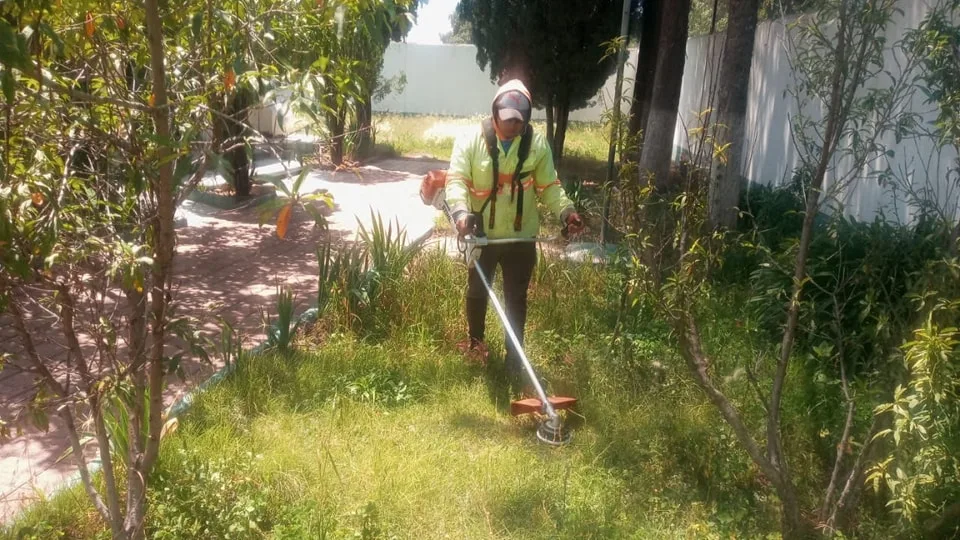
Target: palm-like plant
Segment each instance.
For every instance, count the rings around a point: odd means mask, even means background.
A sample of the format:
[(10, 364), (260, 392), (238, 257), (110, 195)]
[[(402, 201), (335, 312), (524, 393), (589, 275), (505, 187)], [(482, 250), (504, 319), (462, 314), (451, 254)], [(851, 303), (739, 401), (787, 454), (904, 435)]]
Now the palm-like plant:
[(258, 208), (259, 222), (261, 226), (276, 214), (276, 230), (278, 237), (282, 239), (286, 236), (294, 207), (299, 206), (314, 218), (315, 226), (326, 229), (327, 224), (323, 210), (312, 203), (319, 202), (331, 210), (334, 204), (332, 195), (326, 190), (322, 190), (307, 194), (300, 193), (304, 183), (310, 172), (310, 167), (304, 167), (289, 189), (282, 180), (271, 180), (285, 196), (269, 200), (261, 204)]

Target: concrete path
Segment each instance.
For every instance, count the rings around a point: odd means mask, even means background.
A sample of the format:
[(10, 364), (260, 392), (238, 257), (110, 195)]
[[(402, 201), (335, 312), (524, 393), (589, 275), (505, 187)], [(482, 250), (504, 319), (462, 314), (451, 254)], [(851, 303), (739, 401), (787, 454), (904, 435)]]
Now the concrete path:
[[(211, 338), (219, 334), (216, 315), (231, 321), (247, 338), (250, 347), (264, 339), (261, 310), (274, 314), (277, 283), (291, 288), (298, 296), (298, 313), (310, 307), (316, 294), (317, 264), (315, 250), (323, 235), (302, 211), (295, 212), (286, 239), (279, 240), (271, 223), (259, 228), (255, 209), (221, 210), (188, 201), (180, 208), (175, 275), (175, 299), (183, 313), (196, 317)], [(371, 164), (353, 171), (309, 173), (301, 191), (305, 194), (326, 188), (333, 195), (336, 205), (329, 218), (330, 233), (352, 241), (357, 238), (358, 222), (369, 228), (372, 210), (380, 214), (385, 223), (397, 221), (406, 228), (408, 242), (432, 231), (438, 212), (422, 204), (418, 195), (420, 180), (429, 169), (446, 167), (445, 161), (392, 159)], [(74, 461), (55, 462), (67, 447), (63, 426), (52, 416), (50, 429), (44, 432), (29, 427), (24, 434), (0, 445), (0, 521), (6, 522), (29, 503), (53, 491), (74, 476)], [(6, 418), (30, 394), (31, 376), (8, 369), (0, 372), (0, 413)], [(186, 382), (173, 379), (164, 399), (168, 405), (222, 367), (216, 359), (212, 365), (185, 364)], [(8, 318), (0, 316), (0, 353), (9, 353), (16, 364), (22, 364), (20, 345)], [(41, 344), (43, 356), (63, 357), (61, 338), (53, 333)], [(31, 311), (32, 328), (54, 328), (55, 317), (41, 309)], [(277, 163), (257, 173), (282, 171)]]

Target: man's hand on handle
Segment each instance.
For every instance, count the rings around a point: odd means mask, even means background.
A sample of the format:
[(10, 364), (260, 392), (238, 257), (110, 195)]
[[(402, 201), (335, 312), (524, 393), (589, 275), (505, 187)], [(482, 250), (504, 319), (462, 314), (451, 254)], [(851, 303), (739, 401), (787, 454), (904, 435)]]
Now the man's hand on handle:
[(477, 223), (477, 216), (470, 213), (465, 213), (458, 218), (455, 223), (458, 234), (462, 237), (469, 235), (475, 234)]
[(585, 226), (583, 221), (577, 212), (570, 212), (566, 218), (565, 225), (566, 235), (577, 235), (583, 232)]

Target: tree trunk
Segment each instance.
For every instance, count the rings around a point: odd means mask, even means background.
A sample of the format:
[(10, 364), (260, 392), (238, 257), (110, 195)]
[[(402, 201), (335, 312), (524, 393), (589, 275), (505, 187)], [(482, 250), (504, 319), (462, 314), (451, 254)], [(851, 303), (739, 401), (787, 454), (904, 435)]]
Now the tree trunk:
[(559, 167), (562, 161), (566, 131), (568, 126), (568, 120), (570, 108), (567, 100), (561, 98), (556, 105), (556, 127), (554, 136), (553, 153), (555, 166)]
[[(712, 9), (711, 24), (709, 34), (713, 35), (716, 31), (716, 29), (718, 14), (719, 0), (714, 0), (713, 8)], [(729, 0), (732, 2), (736, 2), (738, 0)], [(729, 29), (729, 22), (728, 27)]]
[(358, 139), (357, 146), (354, 152), (354, 159), (361, 159), (367, 157), (372, 153), (375, 141), (373, 139), (372, 126), (373, 113), (372, 108), (372, 95), (367, 95), (358, 110)]
[(212, 120), (213, 127), (212, 134), (215, 146), (219, 147), (225, 160), (229, 165), (232, 178), (231, 182), (235, 197), (239, 198), (249, 196), (251, 192), (251, 186), (249, 170), (250, 162), (245, 148), (241, 144), (244, 130), (242, 112), (246, 108), (239, 105), (236, 97), (229, 97), (227, 105), (223, 107), (223, 101), (215, 95), (210, 101), (210, 106), (222, 113), (214, 116)]
[[(653, 86), (656, 70), (657, 53), (659, 42), (659, 27), (658, 6), (659, 0), (646, 0), (641, 25), (641, 34), (639, 45), (637, 72), (635, 78), (628, 130), (629, 138), (634, 139), (646, 126), (649, 115)], [(627, 161), (639, 162), (641, 148), (637, 147), (626, 156)]]
[(776, 488), (781, 504), (781, 534), (784, 540), (804, 540), (810, 538), (814, 538), (812, 529), (804, 522), (800, 511), (800, 507), (795, 488), (789, 476), (785, 474), (776, 484)]
[(229, 161), (232, 171), (234, 179), (235, 197), (240, 198), (248, 197), (251, 195), (252, 185), (250, 173), (250, 160), (246, 150), (245, 146), (237, 146), (230, 151), (229, 156)]
[(238, 87), (234, 91), (233, 95), (229, 97), (229, 103), (228, 107), (230, 119), (227, 129), (229, 141), (228, 145), (232, 148), (229, 153), (228, 158), (234, 178), (235, 195), (239, 198), (250, 196), (252, 186), (250, 174), (250, 161), (245, 144), (241, 144), (244, 140), (244, 133), (246, 129), (246, 115), (249, 102), (247, 94), (243, 89)]
[(344, 159), (344, 151), (345, 123), (346, 111), (339, 111), (337, 114), (331, 117), (330, 128), (332, 139), (330, 143), (330, 158), (333, 165), (338, 166), (342, 164)]
[(658, 52), (656, 63), (656, 72), (650, 105), (649, 117), (646, 126), (640, 165), (641, 182), (648, 174), (653, 174), (653, 180), (658, 191), (667, 189), (670, 184), (669, 178), (677, 116), (684, 69), (690, 5), (690, 0), (675, 0), (661, 5), (660, 18)]
[[(159, 146), (157, 175), (153, 182), (153, 189), (157, 203), (157, 212), (154, 222), (154, 262), (151, 279), (151, 346), (147, 378), (149, 390), (148, 435), (143, 454), (136, 463), (131, 463), (140, 473), (135, 482), (127, 488), (133, 492), (129, 499), (134, 503), (133, 507), (128, 507), (124, 527), (126, 534), (132, 538), (144, 538), (144, 521), (147, 511), (147, 480), (159, 454), (165, 372), (164, 357), (168, 301), (175, 248), (174, 215), (173, 166), (172, 152), (168, 143)], [(148, 35), (153, 91), (155, 98), (155, 106), (151, 111), (155, 125), (156, 134), (161, 141), (167, 141), (170, 136), (170, 121), (167, 96), (163, 37), (161, 20), (157, 0), (145, 0), (145, 21)]]
[(548, 144), (553, 152), (555, 148), (554, 142), (555, 136), (554, 100), (553, 95), (548, 93), (546, 100), (546, 104), (545, 108), (547, 131), (546, 136)]
[(729, 0), (729, 23), (727, 28), (719, 81), (717, 112), (717, 120), (714, 124), (715, 144), (719, 148), (727, 147), (722, 153), (713, 152), (709, 188), (709, 222), (711, 227), (731, 229), (736, 227), (742, 175), (741, 163), (744, 141), (744, 127), (759, 6), (759, 0)]

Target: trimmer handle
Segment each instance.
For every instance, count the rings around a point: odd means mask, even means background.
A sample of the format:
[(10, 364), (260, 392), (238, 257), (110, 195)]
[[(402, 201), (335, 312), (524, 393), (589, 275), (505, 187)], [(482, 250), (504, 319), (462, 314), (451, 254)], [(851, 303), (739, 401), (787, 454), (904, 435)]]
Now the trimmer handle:
[(466, 235), (463, 238), (464, 243), (480, 247), (498, 244), (536, 243), (549, 242), (555, 240), (555, 237), (551, 237), (545, 238), (541, 237), (529, 238), (505, 238), (491, 239), (485, 236)]
[(464, 243), (482, 247), (489, 245), (489, 240), (486, 236), (482, 236), (472, 235), (468, 234), (468, 235), (463, 236)]

